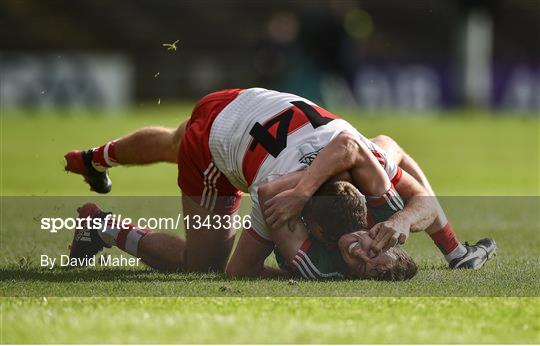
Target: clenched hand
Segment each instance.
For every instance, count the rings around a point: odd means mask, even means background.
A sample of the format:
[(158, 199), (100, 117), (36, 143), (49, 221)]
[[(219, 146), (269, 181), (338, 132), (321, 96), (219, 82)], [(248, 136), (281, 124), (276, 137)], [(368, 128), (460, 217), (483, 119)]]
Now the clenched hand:
[(369, 232), (369, 234), (373, 241), (371, 245), (371, 249), (376, 253), (379, 253), (399, 244), (404, 244), (409, 235), (410, 227), (402, 222), (392, 220), (388, 220), (377, 224), (373, 226)]
[(302, 210), (309, 198), (299, 193), (294, 189), (290, 189), (282, 192), (265, 202), (265, 211), (264, 213), (266, 222), (270, 228), (276, 229), (282, 226), (292, 219), (299, 217)]

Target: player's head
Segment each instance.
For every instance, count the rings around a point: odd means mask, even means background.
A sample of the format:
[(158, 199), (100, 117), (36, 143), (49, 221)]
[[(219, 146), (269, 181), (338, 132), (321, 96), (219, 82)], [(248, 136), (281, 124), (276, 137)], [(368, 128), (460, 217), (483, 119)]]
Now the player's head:
[(367, 222), (366, 218), (367, 214), (366, 200), (356, 187), (350, 183), (345, 181), (328, 181), (322, 185), (312, 198), (307, 203), (302, 212), (302, 217), (307, 227), (314, 237), (326, 243), (336, 244), (342, 235), (367, 228)]
[(372, 240), (367, 231), (359, 231), (353, 233), (345, 234), (339, 239), (338, 246), (342, 256), (349, 270), (349, 275), (353, 278), (392, 281), (401, 281), (411, 279), (417, 272), (417, 266), (413, 259), (400, 247), (393, 247), (375, 256), (370, 249)]

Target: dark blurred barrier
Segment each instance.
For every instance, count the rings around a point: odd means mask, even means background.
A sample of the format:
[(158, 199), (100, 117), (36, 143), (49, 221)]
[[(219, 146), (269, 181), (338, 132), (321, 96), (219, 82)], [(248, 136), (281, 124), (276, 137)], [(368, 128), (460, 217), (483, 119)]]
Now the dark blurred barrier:
[(133, 72), (130, 60), (123, 56), (115, 55), (77, 54), (68, 52), (67, 54), (60, 53), (54, 54), (0, 54), (0, 73), (2, 77), (1, 92), (2, 105), (9, 109), (20, 107), (45, 108), (53, 106), (71, 108), (105, 107), (110, 108), (123, 106), (132, 100), (133, 78)]
[[(0, 50), (9, 53), (39, 54), (54, 52), (66, 56), (74, 52), (88, 54), (121, 54), (134, 65), (134, 96), (136, 100), (161, 100), (198, 97), (219, 88), (260, 86), (294, 92), (329, 105), (356, 105), (376, 109), (384, 108), (421, 110), (469, 104), (530, 111), (540, 109), (540, 44), (539, 40), (540, 4), (532, 0), (496, 1), (473, 0), (365, 1), (342, 0), (252, 1), (242, 0), (212, 1), (187, 1), (165, 0), (137, 2), (128, 0), (40, 1), (3, 0), (0, 4)], [(58, 69), (51, 69), (49, 75), (39, 74), (46, 79), (58, 79)], [(6, 71), (17, 73), (1, 60), (4, 84)], [(177, 50), (169, 50), (161, 44), (177, 41)], [(3, 91), (3, 102), (12, 103), (11, 97)]]
[[(353, 105), (359, 105), (368, 109), (397, 109), (419, 111), (428, 110), (444, 107), (452, 107), (462, 104), (459, 80), (458, 67), (451, 61), (409, 61), (399, 60), (387, 61), (371, 61), (359, 62), (357, 67), (349, 77), (351, 81), (350, 92), (352, 97), (349, 103)], [(494, 108), (517, 111), (525, 111), (540, 110), (540, 63), (521, 63), (517, 62), (512, 64), (497, 63), (493, 64), (489, 74), (489, 86), (486, 104)], [(334, 86), (323, 83), (324, 101), (335, 100), (334, 105), (341, 105), (348, 100), (339, 99), (344, 92)], [(343, 84), (342, 88), (347, 90), (348, 85)]]

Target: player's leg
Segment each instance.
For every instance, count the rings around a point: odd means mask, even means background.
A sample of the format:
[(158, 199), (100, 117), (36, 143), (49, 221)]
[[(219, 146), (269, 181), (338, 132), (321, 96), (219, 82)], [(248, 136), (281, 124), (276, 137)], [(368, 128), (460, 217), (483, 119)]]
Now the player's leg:
[(78, 150), (71, 151), (64, 156), (66, 163), (65, 170), (82, 175), (93, 190), (100, 193), (106, 193), (110, 191), (112, 184), (107, 173), (108, 168), (119, 165), (141, 165), (162, 162), (176, 163), (181, 139), (185, 131), (187, 120), (175, 129), (160, 127), (148, 127), (142, 128), (128, 135), (94, 148), (82, 151)]
[(212, 161), (208, 146), (201, 145), (197, 146), (199, 142), (194, 140), (198, 134), (191, 127), (186, 134), (178, 155), (178, 184), (182, 191), (183, 216), (186, 234), (185, 270), (192, 272), (205, 272), (212, 271), (223, 272), (234, 242), (235, 230), (231, 219), (238, 209), (241, 196), (241, 192), (236, 189), (219, 170)]
[(230, 220), (238, 209), (242, 193), (228, 181), (227, 177), (222, 173), (214, 163), (210, 148), (210, 134), (215, 117), (238, 95), (239, 90), (225, 90), (208, 95), (201, 100), (194, 109), (189, 123), (184, 133), (178, 155), (178, 184), (182, 192), (183, 215), (186, 228), (186, 253), (185, 258), (187, 271), (203, 272), (214, 271), (223, 272), (232, 249), (235, 233), (234, 223)]
[(288, 273), (279, 269), (268, 267), (264, 265), (265, 260), (271, 253), (274, 247), (273, 243), (269, 241), (262, 241), (253, 235), (254, 230), (244, 230), (241, 235), (234, 252), (227, 266), (226, 272), (228, 277), (235, 278), (252, 277), (265, 278), (287, 277)]
[(137, 256), (142, 259), (143, 262), (154, 269), (172, 271), (185, 271), (185, 256), (186, 244), (185, 240), (171, 234), (156, 232), (150, 232), (143, 237), (142, 237), (138, 245), (138, 252)]
[[(210, 219), (212, 227), (207, 227), (204, 221), (207, 216), (217, 215), (200, 206), (189, 197), (182, 197), (184, 217), (186, 230), (186, 240), (170, 234), (138, 229), (132, 225), (125, 227), (108, 227), (102, 232), (97, 233), (99, 237), (93, 240), (100, 246), (99, 251), (103, 246), (108, 247), (114, 246), (140, 259), (146, 264), (155, 269), (162, 270), (170, 270), (190, 272), (206, 272), (210, 271), (223, 272), (232, 249), (234, 242), (235, 231), (231, 223), (230, 227), (222, 218), (222, 225), (218, 225), (215, 219)], [(98, 252), (90, 253), (84, 251), (80, 253), (91, 256)], [(98, 218), (98, 212), (94, 211), (92, 215)]]
[(179, 127), (175, 129), (160, 127), (145, 127), (119, 139), (114, 141), (114, 157), (117, 164), (126, 165), (139, 165), (160, 162), (164, 162), (177, 163), (178, 151), (180, 140), (184, 134), (187, 121), (186, 119)]
[[(451, 268), (460, 268), (481, 267), (485, 261), (495, 252), (496, 247), (495, 242), (491, 239), (481, 239), (476, 245), (471, 247), (462, 245), (459, 241), (431, 186), (426, 176), (416, 161), (401, 148), (398, 143), (388, 136), (380, 135), (371, 140), (384, 150), (390, 158), (394, 160), (398, 166), (412, 176), (423, 185), (429, 195), (433, 197), (438, 207), (438, 215), (434, 222), (426, 229), (426, 233), (429, 235), (448, 261)], [(483, 248), (486, 256), (482, 253), (477, 253), (475, 248)]]
[(225, 270), (226, 264), (233, 247), (235, 234), (235, 230), (232, 226), (232, 219), (230, 224), (226, 221), (235, 214), (221, 213), (215, 213), (202, 206), (191, 198), (183, 194), (182, 200), (184, 221), (185, 221), (186, 235), (185, 270), (191, 272), (206, 272), (210, 271), (221, 272)]
[(185, 249), (186, 245), (185, 241), (174, 235), (137, 228), (135, 225), (124, 225), (118, 222), (112, 222), (110, 213), (102, 212), (96, 204), (88, 203), (78, 209), (80, 219), (101, 219), (101, 224), (94, 229), (83, 223), (83, 229), (76, 229), (70, 252), (70, 258), (91, 258), (105, 247), (109, 248), (114, 246), (127, 253), (139, 258), (146, 264), (154, 269), (179, 271), (184, 269)]
[(223, 272), (232, 249), (234, 243), (235, 229), (224, 221), (219, 227), (214, 219), (211, 227), (205, 226), (204, 219), (208, 216), (217, 215), (202, 207), (189, 197), (182, 197), (184, 215), (189, 217), (189, 222), (186, 222), (186, 240), (170, 234), (157, 232), (138, 228), (134, 225), (125, 226), (107, 219), (107, 213), (100, 210), (96, 205), (89, 203), (79, 209), (79, 218), (84, 219), (88, 217), (101, 219), (106, 226), (98, 229), (87, 228), (76, 231), (72, 244), (70, 254), (70, 258), (85, 258), (92, 257), (104, 248), (114, 246), (127, 253), (139, 258), (146, 264), (154, 269), (193, 272), (206, 272), (210, 271)]

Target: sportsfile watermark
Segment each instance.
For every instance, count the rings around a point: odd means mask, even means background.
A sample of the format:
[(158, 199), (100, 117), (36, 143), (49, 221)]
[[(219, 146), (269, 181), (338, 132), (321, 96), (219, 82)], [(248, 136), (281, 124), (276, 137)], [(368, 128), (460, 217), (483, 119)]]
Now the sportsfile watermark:
[(89, 216), (83, 217), (44, 217), (40, 218), (40, 229), (52, 233), (56, 233), (61, 230), (65, 230), (69, 231), (86, 229), (104, 232), (109, 228), (116, 228), (121, 229), (133, 227), (155, 231), (174, 231), (184, 226), (188, 229), (196, 230), (205, 229), (211, 229), (215, 230), (232, 228), (237, 229), (243, 228), (246, 229), (252, 228), (251, 215), (208, 215), (204, 216), (196, 215), (184, 215), (179, 213), (174, 217), (144, 217), (133, 219), (129, 217), (125, 217), (121, 214), (108, 213), (100, 217)]
[[(190, 272), (183, 269), (186, 247), (193, 244), (191, 236), (201, 233), (207, 236), (215, 232), (231, 251), (225, 254), (230, 260), (238, 249), (232, 243), (250, 240), (249, 250), (259, 249), (253, 244), (264, 244), (267, 267), (287, 272), (294, 268), (284, 260), (278, 245), (272, 246), (270, 233), (264, 233), (264, 210), (254, 209), (250, 196), (244, 196), (239, 206), (225, 199), (221, 205), (233, 208), (236, 213), (226, 214), (196, 215), (183, 208), (181, 198), (176, 196), (158, 197), (139, 196), (39, 197), (3, 196), (2, 201), (1, 237), (3, 250), (1, 255), (2, 291), (4, 296), (20, 295), (39, 296), (71, 295), (206, 296), (252, 295), (257, 296), (539, 296), (540, 264), (537, 257), (540, 240), (539, 197), (439, 197), (439, 201), (460, 241), (472, 244), (483, 238), (493, 238), (497, 243), (497, 255), (490, 258), (480, 270), (451, 270), (444, 256), (425, 232), (411, 232), (401, 248), (418, 266), (417, 274), (409, 280), (393, 283), (369, 280), (359, 280), (348, 276), (339, 246), (319, 242), (316, 224), (330, 230), (328, 242), (343, 233), (337, 225), (357, 217), (367, 225), (387, 219), (410, 202), (390, 196), (382, 204), (366, 199), (366, 219), (362, 219), (363, 212), (350, 214), (339, 208), (333, 198), (317, 197), (309, 201), (298, 222), (307, 230), (311, 244), (323, 244), (315, 248), (301, 247), (310, 260), (304, 259), (301, 253), (295, 262), (307, 276), (294, 275), (278, 280), (259, 279), (243, 284), (231, 279), (222, 267), (209, 270)], [(218, 253), (215, 246), (206, 241), (198, 244), (196, 250), (190, 249), (190, 255), (211, 258)], [(72, 257), (74, 239), (83, 241), (78, 244), (96, 246), (92, 256)], [(342, 276), (324, 276), (320, 266), (334, 263), (345, 267)], [(501, 271), (520, 285), (511, 287), (499, 285)], [(164, 254), (180, 262), (176, 267), (159, 266)], [(26, 289), (28, 282), (53, 282), (30, 292)], [(328, 258), (315, 262), (314, 250), (328, 252)], [(366, 238), (360, 237), (344, 249), (361, 247)], [(129, 291), (110, 288), (120, 281), (131, 287)], [(56, 290), (56, 284), (70, 287), (66, 294)], [(100, 211), (80, 209), (89, 203), (94, 204)], [(158, 246), (151, 256), (145, 252), (146, 246)], [(299, 234), (293, 229), (283, 234), (294, 238)], [(319, 281), (332, 280), (330, 286)]]

